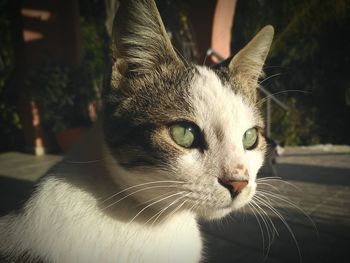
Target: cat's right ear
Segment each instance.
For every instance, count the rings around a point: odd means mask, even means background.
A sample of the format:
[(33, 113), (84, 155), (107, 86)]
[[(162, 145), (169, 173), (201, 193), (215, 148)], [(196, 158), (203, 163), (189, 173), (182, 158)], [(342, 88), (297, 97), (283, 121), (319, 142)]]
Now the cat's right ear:
[(155, 67), (162, 64), (177, 63), (182, 63), (173, 48), (165, 29), (154, 0), (120, 0), (118, 9), (114, 20), (113, 31), (113, 41), (112, 52), (113, 57), (116, 62), (113, 68), (113, 71), (117, 70), (120, 75), (124, 75), (125, 72), (145, 73), (153, 71)]
[(256, 89), (258, 86), (258, 80), (263, 74), (262, 69), (271, 45), (274, 33), (274, 29), (270, 24), (261, 29), (253, 39), (242, 49), (235, 55), (231, 61), (228, 66), (230, 73), (235, 79), (236, 83), (240, 86), (242, 93), (245, 93), (252, 101), (256, 101), (257, 95)]

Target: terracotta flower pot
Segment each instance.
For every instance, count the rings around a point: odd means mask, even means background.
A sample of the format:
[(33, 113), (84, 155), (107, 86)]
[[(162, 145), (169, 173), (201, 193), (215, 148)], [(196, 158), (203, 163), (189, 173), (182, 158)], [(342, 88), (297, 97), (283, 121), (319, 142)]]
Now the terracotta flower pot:
[(78, 143), (78, 142), (87, 130), (87, 128), (83, 127), (78, 127), (76, 128), (69, 128), (60, 132), (57, 132), (56, 134), (56, 138), (60, 147), (65, 153), (69, 151), (74, 145)]

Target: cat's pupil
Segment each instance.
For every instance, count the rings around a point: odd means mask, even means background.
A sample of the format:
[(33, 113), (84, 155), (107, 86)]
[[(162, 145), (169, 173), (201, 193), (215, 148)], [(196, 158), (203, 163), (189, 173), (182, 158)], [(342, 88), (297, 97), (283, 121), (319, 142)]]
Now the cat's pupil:
[(171, 136), (175, 142), (176, 143), (181, 146), (186, 148), (190, 148), (193, 144), (195, 140), (195, 129), (191, 124), (181, 123), (177, 123), (179, 124), (175, 124), (170, 127), (170, 132)]
[(255, 148), (257, 144), (258, 138), (258, 133), (256, 128), (250, 128), (244, 133), (242, 143), (243, 141), (243, 145), (246, 150), (251, 150)]

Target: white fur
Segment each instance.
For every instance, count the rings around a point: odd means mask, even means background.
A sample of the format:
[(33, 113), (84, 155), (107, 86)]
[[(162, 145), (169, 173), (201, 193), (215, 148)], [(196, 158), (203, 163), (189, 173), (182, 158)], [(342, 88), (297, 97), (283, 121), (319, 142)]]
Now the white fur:
[(32, 256), (37, 256), (50, 262), (160, 262), (198, 262), (200, 258), (201, 244), (200, 236), (196, 221), (191, 213), (183, 212), (174, 216), (164, 224), (146, 227), (138, 223), (131, 223), (118, 221), (101, 212), (94, 197), (78, 188), (57, 179), (49, 178), (43, 182), (35, 195), (27, 205), (25, 209), (25, 213), (16, 217), (10, 215), (0, 220), (0, 231), (2, 239), (0, 243), (0, 251), (18, 254), (29, 250)]

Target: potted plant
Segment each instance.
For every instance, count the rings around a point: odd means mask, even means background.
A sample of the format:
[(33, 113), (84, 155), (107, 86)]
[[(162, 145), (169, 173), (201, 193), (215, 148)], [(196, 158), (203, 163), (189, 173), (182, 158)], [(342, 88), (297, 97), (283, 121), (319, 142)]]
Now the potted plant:
[[(30, 94), (37, 103), (40, 109), (42, 126), (45, 130), (54, 132), (57, 140), (62, 150), (67, 151), (78, 139), (91, 123), (96, 119), (100, 97), (102, 82), (105, 69), (105, 63), (108, 47), (103, 37), (103, 30), (99, 27), (90, 22), (81, 19), (81, 32), (83, 41), (81, 61), (79, 65), (73, 66), (62, 65), (52, 62), (48, 63), (44, 63), (34, 68), (30, 74), (27, 82), (29, 86)], [(51, 61), (47, 59), (44, 61)]]
[(88, 107), (90, 101), (92, 101), (95, 95), (89, 84), (87, 72), (81, 65), (77, 67), (71, 67), (56, 65), (47, 65), (34, 68), (30, 75), (27, 83), (31, 86), (32, 96), (39, 106), (41, 115), (42, 126), (46, 131), (53, 132), (56, 136), (57, 141), (59, 145), (64, 152), (68, 151), (79, 139), (91, 123), (89, 116)]

